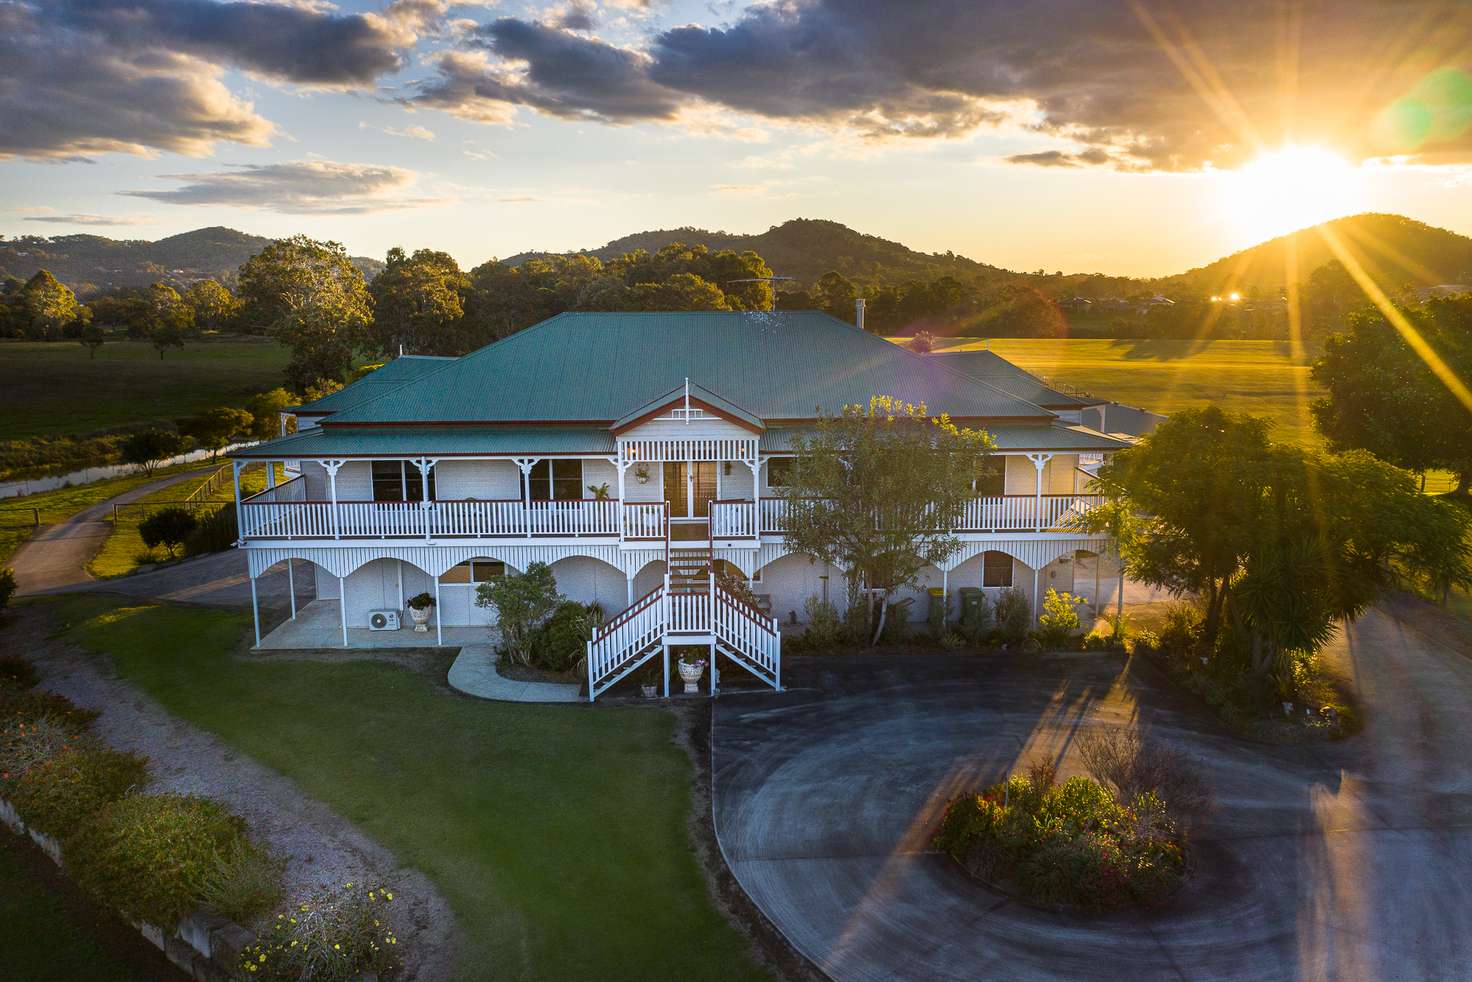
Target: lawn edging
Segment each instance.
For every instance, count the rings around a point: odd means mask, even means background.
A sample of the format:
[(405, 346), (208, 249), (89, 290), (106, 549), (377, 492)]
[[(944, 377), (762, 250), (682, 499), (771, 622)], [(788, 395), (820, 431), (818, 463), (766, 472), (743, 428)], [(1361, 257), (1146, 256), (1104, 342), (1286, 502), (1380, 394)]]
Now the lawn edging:
[[(256, 940), (254, 932), (224, 917), (201, 911), (184, 918), (169, 932), (158, 926), (121, 917), (164, 954), (168, 960), (198, 982), (227, 982), (235, 977), (234, 968), (242, 951)], [(18, 835), (27, 836), (62, 872), (66, 871), (60, 841), (26, 825), (10, 802), (0, 795), (0, 821)]]

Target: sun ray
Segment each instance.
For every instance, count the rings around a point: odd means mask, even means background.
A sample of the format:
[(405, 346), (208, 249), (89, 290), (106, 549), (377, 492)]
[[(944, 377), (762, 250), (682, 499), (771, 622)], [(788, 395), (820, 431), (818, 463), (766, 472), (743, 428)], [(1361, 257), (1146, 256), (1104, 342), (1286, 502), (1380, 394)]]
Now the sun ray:
[(1390, 299), (1346, 246), (1334, 229), (1324, 226), (1318, 230), (1329, 248), (1365, 294), (1442, 383), (1467, 410), (1472, 414), (1472, 392)]

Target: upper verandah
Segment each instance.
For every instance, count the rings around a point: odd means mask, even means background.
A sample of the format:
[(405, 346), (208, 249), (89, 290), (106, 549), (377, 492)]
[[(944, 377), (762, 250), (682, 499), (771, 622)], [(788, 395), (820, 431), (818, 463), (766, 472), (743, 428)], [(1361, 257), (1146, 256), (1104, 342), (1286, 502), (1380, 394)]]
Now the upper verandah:
[(1054, 413), (948, 367), (942, 360), (917, 355), (820, 312), (573, 312), (561, 314), (331, 415), (325, 425), (572, 423), (611, 425), (633, 410), (689, 382), (715, 393), (767, 424), (807, 421), (884, 393), (960, 418), (1048, 422)]

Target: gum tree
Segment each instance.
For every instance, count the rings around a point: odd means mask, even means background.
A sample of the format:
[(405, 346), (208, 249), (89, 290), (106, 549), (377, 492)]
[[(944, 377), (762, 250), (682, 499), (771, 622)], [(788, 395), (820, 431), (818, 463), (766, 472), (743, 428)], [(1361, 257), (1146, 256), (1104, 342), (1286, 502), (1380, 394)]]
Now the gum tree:
[(895, 591), (914, 581), (923, 567), (943, 562), (959, 544), (950, 530), (956, 526), (965, 503), (973, 496), (972, 483), (994, 443), (984, 431), (959, 428), (946, 415), (930, 416), (925, 407), (887, 396), (874, 396), (867, 406), (847, 405), (840, 416), (822, 418), (814, 435), (794, 440), (795, 466), (786, 494), (787, 522), (786, 543), (793, 550), (845, 570), (851, 603), (862, 587), (879, 594), (880, 608), (871, 644), (876, 644), (883, 631), (889, 603)]

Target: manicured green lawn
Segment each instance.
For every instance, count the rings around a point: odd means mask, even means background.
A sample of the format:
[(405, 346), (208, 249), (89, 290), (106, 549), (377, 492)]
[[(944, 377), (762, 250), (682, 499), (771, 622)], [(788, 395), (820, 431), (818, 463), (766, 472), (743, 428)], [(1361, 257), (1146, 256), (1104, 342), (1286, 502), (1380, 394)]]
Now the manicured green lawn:
[(93, 924), (77, 911), (68, 908), (56, 894), (32, 876), (18, 851), (32, 848), (29, 842), (0, 827), (0, 978), (28, 982), (71, 982), (76, 979), (91, 982), (141, 982), (148, 977), (116, 962), (97, 941)]
[(7, 560), (33, 532), (31, 508), (39, 509), (41, 524), (53, 524), (71, 517), (86, 508), (104, 501), (163, 476), (199, 468), (199, 462), (158, 469), (153, 475), (134, 474), (18, 497), (0, 499), (0, 564)]
[(288, 354), (282, 346), (265, 340), (196, 341), (167, 352), (163, 360), (147, 342), (118, 340), (106, 342), (93, 359), (78, 342), (0, 342), (0, 391), (5, 393), (6, 412), (0, 415), (0, 441), (44, 435), (84, 434), (152, 421), (172, 421), (220, 404), (241, 405), (251, 394), (280, 386)]
[[(122, 519), (112, 530), (98, 554), (87, 566), (88, 573), (97, 578), (107, 578), (127, 574), (144, 564), (159, 562), (167, 558), (166, 550), (159, 546), (151, 550), (143, 543), (138, 530), (140, 516), (149, 512), (129, 508), (123, 512)], [(141, 498), (136, 504), (145, 506), (180, 502), (186, 499), (205, 483), (214, 471), (212, 467), (193, 479), (155, 491)], [(265, 465), (249, 465), (241, 474), (242, 497), (262, 491), (265, 485)], [(233, 484), (226, 482), (214, 490), (207, 500), (221, 504), (232, 501), (234, 496)]]
[[(1294, 361), (1285, 342), (1232, 340), (1214, 341), (1071, 339), (992, 339), (990, 348), (1028, 371), (1113, 400), (1167, 414), (1185, 408), (1212, 405), (1268, 417), (1274, 422), (1274, 438), (1306, 446), (1320, 446), (1322, 442), (1313, 428), (1307, 405), (1322, 392), (1309, 377), (1310, 358)], [(939, 348), (980, 347), (983, 342), (962, 338), (947, 338), (938, 340)]]
[(344, 661), (335, 663), (237, 657), (250, 620), (239, 613), (179, 607), (131, 606), (96, 596), (58, 603), (70, 639), (112, 659), (118, 671), (183, 719), (217, 733), (226, 742), (297, 781), (307, 794), (326, 802), (435, 881), (456, 911), (464, 940), (458, 975), (470, 978), (579, 979), (736, 979), (761, 977), (743, 938), (714, 911), (687, 839), (691, 773), (687, 757), (672, 741), (675, 718), (663, 709), (498, 704), (458, 697), (435, 678), (392, 664)]

